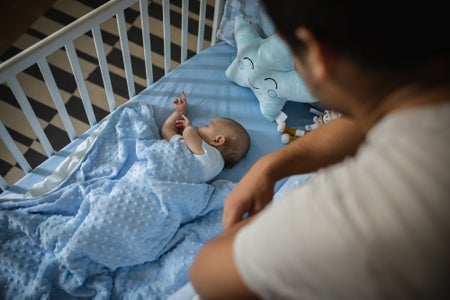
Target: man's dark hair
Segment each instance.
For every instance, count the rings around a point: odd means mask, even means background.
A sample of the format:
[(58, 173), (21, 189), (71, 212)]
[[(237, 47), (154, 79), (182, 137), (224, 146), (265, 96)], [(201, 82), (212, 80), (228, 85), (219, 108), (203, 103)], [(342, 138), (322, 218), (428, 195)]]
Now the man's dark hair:
[(295, 28), (302, 27), (309, 29), (318, 40), (338, 54), (349, 58), (362, 67), (387, 73), (392, 72), (404, 75), (413, 70), (418, 73), (416, 77), (421, 81), (431, 76), (440, 79), (445, 78), (449, 81), (450, 45), (450, 17), (445, 6), (445, 1), (410, 1), (382, 0), (376, 1), (344, 0), (340, 1), (332, 0), (262, 0), (268, 14), (273, 20), (278, 31), (297, 55), (305, 50), (303, 45), (295, 36)]

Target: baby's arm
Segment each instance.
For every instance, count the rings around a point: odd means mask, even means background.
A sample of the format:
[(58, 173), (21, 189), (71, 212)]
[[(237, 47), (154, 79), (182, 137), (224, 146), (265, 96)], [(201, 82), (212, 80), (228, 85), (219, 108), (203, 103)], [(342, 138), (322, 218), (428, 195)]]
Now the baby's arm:
[(166, 140), (170, 140), (173, 136), (179, 133), (179, 128), (177, 128), (176, 123), (177, 120), (183, 120), (181, 116), (187, 113), (187, 105), (186, 96), (183, 90), (180, 97), (175, 99), (173, 102), (175, 109), (175, 111), (167, 118), (162, 127), (161, 132), (162, 137)]
[(178, 128), (182, 128), (183, 130), (183, 136), (185, 143), (192, 153), (199, 155), (201, 155), (205, 153), (202, 146), (202, 139), (195, 128), (192, 126), (188, 118), (184, 115), (182, 115), (182, 119), (180, 121), (180, 119), (176, 121), (176, 127)]

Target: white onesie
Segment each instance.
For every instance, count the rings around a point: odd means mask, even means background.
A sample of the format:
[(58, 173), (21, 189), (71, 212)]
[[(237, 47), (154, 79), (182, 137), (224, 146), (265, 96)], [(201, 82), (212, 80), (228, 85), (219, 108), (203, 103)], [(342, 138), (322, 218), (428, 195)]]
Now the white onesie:
[[(199, 161), (202, 169), (203, 176), (203, 180), (206, 182), (212, 179), (220, 173), (224, 167), (224, 160), (219, 150), (202, 140), (202, 147), (205, 153), (201, 155), (193, 154), (195, 158)], [(177, 134), (173, 136), (170, 140), (170, 142), (181, 141), (184, 143), (184, 140), (182, 136)]]

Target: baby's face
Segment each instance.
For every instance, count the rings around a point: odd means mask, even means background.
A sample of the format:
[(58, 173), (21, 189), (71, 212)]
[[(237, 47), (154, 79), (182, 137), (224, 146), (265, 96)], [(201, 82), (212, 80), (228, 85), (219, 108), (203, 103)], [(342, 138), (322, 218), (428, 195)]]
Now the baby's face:
[(224, 135), (223, 133), (223, 129), (227, 126), (226, 121), (225, 119), (221, 118), (216, 118), (212, 120), (205, 126), (202, 126), (198, 127), (198, 133), (203, 140), (207, 142), (211, 141), (213, 139), (217, 136), (220, 135)]

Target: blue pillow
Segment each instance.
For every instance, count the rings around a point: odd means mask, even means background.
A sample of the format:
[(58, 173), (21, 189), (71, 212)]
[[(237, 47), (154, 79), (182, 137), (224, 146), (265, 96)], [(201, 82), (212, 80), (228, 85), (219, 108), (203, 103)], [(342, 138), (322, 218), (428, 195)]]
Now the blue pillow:
[(217, 34), (217, 37), (234, 47), (236, 46), (234, 35), (235, 20), (237, 16), (244, 16), (248, 22), (254, 25), (258, 32), (263, 37), (267, 37), (275, 33), (275, 29), (270, 18), (268, 17), (259, 1), (260, 0), (227, 0), (225, 4), (224, 11)]
[(262, 115), (271, 121), (275, 121), (280, 114), (283, 107), (287, 101), (304, 102), (316, 102), (316, 99), (312, 96), (294, 68), (293, 59), (289, 49), (283, 40), (275, 34), (265, 39), (260, 36), (253, 25), (249, 24), (243, 17), (238, 16), (235, 21), (235, 29), (234, 33), (237, 47), (237, 55), (226, 71), (227, 78), (236, 83), (244, 87), (249, 87), (253, 92), (259, 101)]

